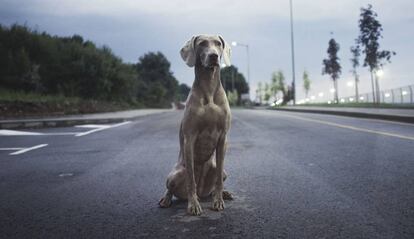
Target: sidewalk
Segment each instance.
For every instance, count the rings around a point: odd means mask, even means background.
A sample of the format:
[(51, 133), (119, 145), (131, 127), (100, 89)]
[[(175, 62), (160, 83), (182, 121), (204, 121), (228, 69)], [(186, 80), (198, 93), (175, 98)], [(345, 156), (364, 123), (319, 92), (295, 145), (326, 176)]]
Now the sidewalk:
[(306, 106), (283, 106), (285, 107), (273, 108), (275, 110), (285, 111), (300, 112), (309, 113), (328, 114), (345, 116), (376, 119), (395, 121), (410, 123), (414, 123), (414, 109), (404, 109), (382, 108), (368, 108), (346, 107), (328, 107)]
[(162, 113), (172, 111), (171, 109), (138, 109), (140, 110), (135, 110), (112, 112), (100, 113), (77, 115), (73, 115), (54, 117), (15, 119), (0, 120), (0, 129), (32, 128), (55, 127), (64, 127), (76, 125), (81, 124), (99, 124), (121, 122), (123, 121), (134, 120), (139, 117), (142, 117), (148, 115)]

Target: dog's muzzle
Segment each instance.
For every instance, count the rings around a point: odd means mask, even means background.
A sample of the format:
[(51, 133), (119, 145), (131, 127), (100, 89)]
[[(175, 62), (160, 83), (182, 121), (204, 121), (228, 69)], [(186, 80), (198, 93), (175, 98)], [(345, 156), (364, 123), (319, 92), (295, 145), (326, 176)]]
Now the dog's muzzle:
[(210, 64), (207, 64), (211, 67), (218, 66), (219, 64), (219, 58), (218, 54), (212, 53), (213, 54), (209, 54), (208, 57), (208, 63)]

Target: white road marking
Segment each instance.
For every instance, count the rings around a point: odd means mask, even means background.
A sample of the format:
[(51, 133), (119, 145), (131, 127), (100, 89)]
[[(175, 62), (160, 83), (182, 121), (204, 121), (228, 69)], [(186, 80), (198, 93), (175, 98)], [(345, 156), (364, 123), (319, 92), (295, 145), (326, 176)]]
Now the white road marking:
[(95, 128), (106, 127), (110, 127), (111, 125), (95, 124), (87, 124), (85, 125), (77, 125), (74, 127), (83, 128)]
[(126, 121), (124, 122), (112, 125), (79, 125), (75, 127), (88, 128), (94, 128), (94, 129), (84, 132), (76, 134), (75, 136), (78, 137), (84, 136), (89, 134), (104, 130), (121, 126), (131, 123), (131, 121)]
[(55, 132), (49, 133), (30, 132), (25, 131), (9, 130), (0, 130), (0, 136), (45, 136), (49, 135), (53, 136), (60, 135), (75, 135), (82, 132), (59, 132), (53, 133)]
[(25, 148), (0, 148), (0, 151), (14, 151), (23, 149)]
[(94, 129), (84, 132), (53, 132), (49, 133), (33, 132), (26, 131), (8, 130), (0, 130), (0, 136), (58, 136), (73, 135), (78, 137), (83, 136), (103, 130), (121, 126), (132, 122), (130, 121), (126, 121), (121, 123), (110, 125), (100, 125), (96, 124), (82, 125), (78, 125), (74, 127), (81, 128), (92, 128)]
[(19, 155), (30, 151), (33, 150), (45, 147), (49, 144), (39, 144), (41, 145), (37, 145), (32, 147), (26, 148), (22, 148), (19, 150), (9, 154), (10, 155)]
[(42, 133), (30, 132), (23, 131), (9, 130), (0, 130), (0, 135), (3, 136), (28, 136), (39, 135), (43, 135)]
[(82, 133), (80, 132), (58, 132), (56, 133), (43, 133), (43, 135), (57, 136), (70, 135), (75, 135), (79, 133)]
[(346, 125), (331, 122), (327, 121), (312, 119), (295, 116), (288, 114), (284, 114), (284, 116), (293, 118), (305, 121), (308, 121), (323, 124), (352, 130), (357, 131), (375, 134), (403, 139), (412, 140), (414, 141), (414, 137), (391, 133), (380, 131), (373, 130), (362, 128)]

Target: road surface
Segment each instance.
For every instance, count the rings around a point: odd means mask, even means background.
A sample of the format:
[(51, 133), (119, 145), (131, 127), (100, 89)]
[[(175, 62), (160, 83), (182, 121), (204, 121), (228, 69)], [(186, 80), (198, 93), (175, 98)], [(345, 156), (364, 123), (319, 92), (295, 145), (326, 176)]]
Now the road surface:
[(178, 131), (182, 110), (143, 117), (135, 121), (118, 124), (32, 130), (26, 132), (0, 131), (0, 238), (257, 238), (414, 238), (414, 125), (382, 121), (323, 115), (259, 110), (233, 110), (233, 121), (229, 139), (229, 147), (225, 162), (225, 167), (229, 175), (224, 187), (235, 194), (235, 201), (226, 202), (226, 208), (222, 213), (209, 210), (211, 200), (207, 199), (202, 202), (204, 213), (201, 217), (186, 216), (186, 202), (175, 200), (171, 209), (159, 209), (157, 203), (165, 188), (165, 178), (177, 159), (179, 150)]

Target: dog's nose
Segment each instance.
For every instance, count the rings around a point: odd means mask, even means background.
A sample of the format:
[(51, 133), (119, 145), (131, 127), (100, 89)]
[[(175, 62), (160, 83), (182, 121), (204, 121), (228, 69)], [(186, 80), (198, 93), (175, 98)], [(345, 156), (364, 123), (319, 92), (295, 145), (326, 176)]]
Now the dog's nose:
[(209, 55), (210, 60), (218, 60), (218, 54), (213, 53)]

